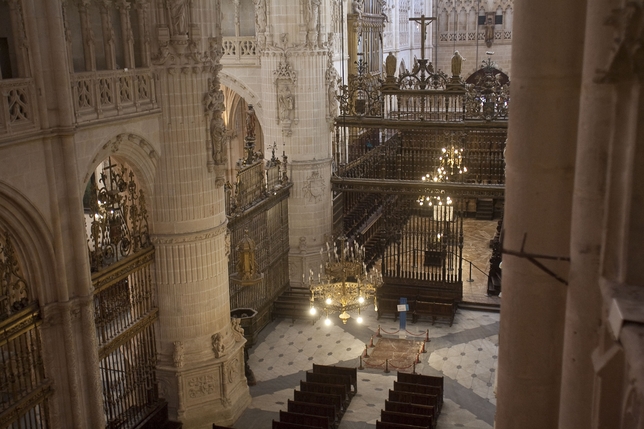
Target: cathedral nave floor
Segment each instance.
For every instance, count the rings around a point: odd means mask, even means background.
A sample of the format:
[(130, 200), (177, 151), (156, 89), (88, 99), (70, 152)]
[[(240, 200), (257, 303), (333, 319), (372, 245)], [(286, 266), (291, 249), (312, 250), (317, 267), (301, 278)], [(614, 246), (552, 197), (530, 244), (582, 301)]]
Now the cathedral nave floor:
[[(415, 366), (418, 373), (445, 376), (444, 406), (437, 425), (437, 429), (448, 429), (460, 427), (475, 428), (493, 428), (495, 411), (494, 378), (497, 361), (499, 314), (459, 309), (452, 327), (438, 321), (433, 325), (420, 319), (416, 324), (408, 323), (403, 336), (399, 331), (399, 321), (394, 322), (393, 318), (384, 316), (378, 322), (373, 308), (363, 312), (364, 322), (360, 326), (352, 319), (344, 326), (336, 315), (331, 316), (334, 324), (326, 326), (322, 317), (313, 325), (304, 321), (276, 319), (261, 332), (256, 343), (249, 351), (249, 363), (258, 383), (251, 387), (252, 403), (233, 426), (238, 429), (270, 429), (272, 419), (278, 420), (279, 410), (286, 410), (288, 399), (293, 399), (293, 393), (313, 363), (346, 366), (358, 366), (360, 355), (380, 325), (383, 337), (394, 338), (421, 339), (428, 328), (430, 341), (426, 346), (427, 352), (420, 355), (421, 362)], [(337, 429), (373, 429), (389, 391), (393, 387), (396, 371), (392, 368), (388, 375), (378, 368), (367, 368), (358, 371), (358, 393), (352, 400)], [(419, 333), (422, 337), (414, 337), (407, 332)]]

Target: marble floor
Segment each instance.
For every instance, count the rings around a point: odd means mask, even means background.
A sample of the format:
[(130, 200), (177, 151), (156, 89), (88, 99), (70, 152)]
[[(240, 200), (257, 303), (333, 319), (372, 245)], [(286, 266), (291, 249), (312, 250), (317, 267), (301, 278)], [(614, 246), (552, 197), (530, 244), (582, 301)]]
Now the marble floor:
[[(279, 410), (287, 410), (287, 399), (293, 399), (293, 393), (313, 363), (356, 367), (360, 366), (360, 357), (372, 339), (377, 342), (376, 334), (380, 328), (383, 338), (403, 338), (411, 340), (423, 340), (427, 332), (430, 340), (415, 369), (417, 373), (444, 376), (445, 389), (443, 410), (438, 420), (437, 429), (468, 428), (488, 429), (493, 427), (496, 404), (494, 389), (498, 345), (499, 313), (459, 309), (452, 326), (439, 321), (434, 325), (421, 318), (416, 324), (408, 323), (405, 329), (401, 329), (400, 322), (384, 316), (379, 321), (372, 307), (362, 312), (364, 321), (360, 325), (352, 317), (345, 326), (333, 315), (331, 326), (326, 326), (322, 317), (314, 324), (303, 320), (277, 319), (263, 329), (256, 343), (249, 351), (249, 364), (254, 373), (257, 383), (249, 388), (253, 401), (232, 427), (239, 429), (269, 429), (273, 419), (278, 420)], [(463, 273), (464, 301), (500, 304), (500, 297), (487, 297), (487, 272), (490, 254), (489, 242), (494, 236), (497, 222), (466, 219), (464, 223)], [(371, 368), (365, 364), (365, 369), (358, 372), (358, 391), (337, 429), (373, 429), (396, 376), (396, 368), (390, 367), (391, 373), (384, 373), (384, 368)], [(473, 264), (470, 283), (469, 260)]]
[[(314, 324), (304, 321), (281, 319), (275, 320), (260, 333), (257, 343), (249, 350), (249, 364), (254, 373), (257, 383), (250, 387), (253, 402), (234, 424), (237, 429), (270, 429), (272, 419), (278, 420), (279, 410), (286, 410), (287, 399), (293, 399), (293, 393), (313, 363), (359, 367), (361, 354), (380, 328), (383, 338), (403, 338), (422, 341), (428, 330), (430, 341), (415, 368), (417, 373), (445, 376), (444, 406), (437, 425), (437, 429), (468, 428), (492, 428), (494, 424), (495, 404), (494, 385), (497, 360), (499, 314), (459, 309), (453, 325), (439, 322), (432, 326), (429, 322), (408, 323), (405, 330), (400, 329), (400, 321), (394, 321), (392, 317), (376, 319), (376, 312), (372, 308), (362, 313), (364, 320), (360, 325), (353, 318), (344, 326), (338, 318), (332, 316), (332, 326), (326, 326), (322, 317)], [(391, 373), (384, 373), (384, 368), (366, 368), (358, 372), (358, 391), (337, 429), (373, 429), (395, 378), (396, 368), (390, 367)]]

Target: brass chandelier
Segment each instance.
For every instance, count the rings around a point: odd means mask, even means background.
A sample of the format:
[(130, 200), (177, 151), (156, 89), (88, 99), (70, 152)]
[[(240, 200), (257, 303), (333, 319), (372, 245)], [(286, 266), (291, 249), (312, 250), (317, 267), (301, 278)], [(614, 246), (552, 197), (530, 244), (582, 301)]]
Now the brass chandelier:
[(368, 273), (365, 261), (365, 248), (355, 242), (351, 244), (345, 236), (340, 236), (337, 241), (333, 239), (333, 246), (326, 242), (326, 249), (320, 248), (321, 265), (316, 280), (312, 269), (309, 273), (308, 284), (311, 292), (311, 314), (315, 314), (319, 311), (323, 311), (326, 316), (325, 324), (330, 325), (329, 314), (338, 313), (344, 325), (350, 317), (349, 311), (358, 310), (357, 322), (361, 323), (360, 309), (372, 304), (377, 290), (383, 284), (381, 273), (375, 268)]

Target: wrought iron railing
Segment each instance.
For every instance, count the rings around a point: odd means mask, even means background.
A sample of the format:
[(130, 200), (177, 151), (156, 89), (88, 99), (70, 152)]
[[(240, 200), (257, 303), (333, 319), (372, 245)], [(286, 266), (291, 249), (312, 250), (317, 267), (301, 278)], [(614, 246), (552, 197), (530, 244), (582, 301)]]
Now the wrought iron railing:
[(112, 265), (106, 270), (93, 274), (95, 327), (99, 348), (99, 365), (103, 386), (104, 411), (107, 419), (107, 427), (111, 429), (136, 427), (160, 402), (155, 372), (157, 358), (155, 336), (155, 322), (159, 318), (153, 279), (154, 248), (150, 247), (144, 251), (140, 252)]
[(36, 97), (35, 84), (33, 78), (22, 78), (18, 79), (0, 79), (0, 93), (1, 97), (0, 108), (0, 138), (6, 135), (13, 136), (17, 134), (37, 130), (39, 127), (39, 116), (36, 101)]
[(125, 69), (104, 71), (82, 72), (73, 74), (71, 78), (75, 117), (78, 123), (87, 122), (106, 118), (119, 117), (146, 112), (156, 111), (159, 107), (157, 101), (156, 83), (151, 69)]

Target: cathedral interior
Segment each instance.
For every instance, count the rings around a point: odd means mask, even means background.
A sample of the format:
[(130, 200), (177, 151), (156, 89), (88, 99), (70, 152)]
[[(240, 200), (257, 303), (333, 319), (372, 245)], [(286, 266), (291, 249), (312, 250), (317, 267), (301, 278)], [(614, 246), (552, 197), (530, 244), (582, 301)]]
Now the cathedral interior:
[(366, 429), (473, 428), (644, 429), (644, 135), (643, 77), (644, 7), (643, 0), (73, 0), (0, 0), (0, 427), (15, 429)]

